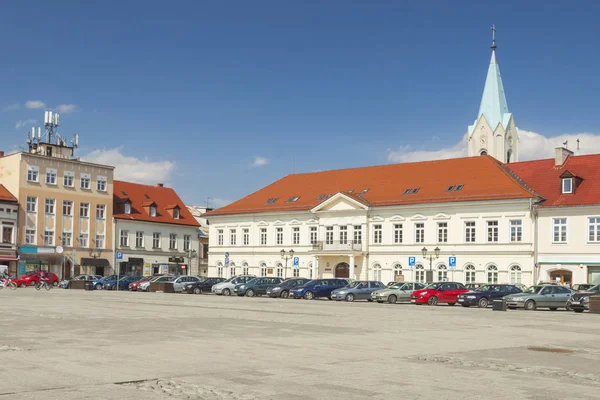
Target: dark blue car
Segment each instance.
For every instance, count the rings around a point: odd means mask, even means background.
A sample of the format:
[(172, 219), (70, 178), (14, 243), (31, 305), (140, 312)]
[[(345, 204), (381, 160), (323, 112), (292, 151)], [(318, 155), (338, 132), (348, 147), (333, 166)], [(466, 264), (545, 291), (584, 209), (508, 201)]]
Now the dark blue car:
[(117, 290), (117, 281), (118, 283), (118, 290), (128, 290), (129, 284), (133, 282), (137, 281), (143, 278), (142, 276), (121, 276), (118, 281), (116, 279), (112, 280), (106, 280), (103, 286), (104, 290)]
[[(102, 290), (104, 286), (105, 283), (112, 281), (116, 281), (117, 279), (117, 275), (109, 275), (97, 280), (93, 281), (93, 288), (96, 290)], [(119, 279), (122, 279), (126, 276), (121, 274)]]
[(326, 297), (331, 299), (331, 292), (336, 289), (342, 288), (348, 284), (347, 279), (334, 278), (329, 279), (322, 279), (312, 280), (301, 286), (294, 288), (290, 291), (290, 296), (296, 299), (301, 298), (309, 300), (321, 297)]

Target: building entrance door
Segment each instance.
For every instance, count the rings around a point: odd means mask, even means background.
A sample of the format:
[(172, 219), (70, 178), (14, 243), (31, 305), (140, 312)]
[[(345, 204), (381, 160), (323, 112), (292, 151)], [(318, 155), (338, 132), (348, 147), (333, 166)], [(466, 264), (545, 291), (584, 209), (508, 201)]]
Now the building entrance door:
[(338, 278), (349, 278), (349, 274), (350, 270), (349, 265), (348, 263), (342, 262), (335, 267), (335, 277)]
[(558, 281), (562, 284), (567, 284), (570, 286), (572, 283), (572, 272), (567, 270), (558, 270), (550, 272), (550, 277), (552, 281)]

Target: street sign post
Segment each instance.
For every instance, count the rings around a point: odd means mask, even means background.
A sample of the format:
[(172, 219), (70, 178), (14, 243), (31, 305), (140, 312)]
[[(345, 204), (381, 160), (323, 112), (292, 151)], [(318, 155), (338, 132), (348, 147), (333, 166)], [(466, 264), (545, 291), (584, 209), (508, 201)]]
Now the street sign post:
[(229, 264), (229, 254), (230, 256), (229, 252), (225, 252), (225, 259), (224, 261), (226, 266), (230, 265)]
[(455, 270), (456, 268), (456, 263), (457, 261), (456, 256), (450, 256), (449, 259), (449, 267), (451, 270)]
[(408, 262), (409, 266), (411, 269), (415, 267), (416, 263), (416, 257), (412, 256), (411, 256), (409, 257), (408, 258)]
[(299, 267), (299, 257), (293, 257), (293, 266), (297, 268)]
[(119, 260), (123, 260), (123, 252), (118, 251), (117, 253), (116, 251), (116, 259)]

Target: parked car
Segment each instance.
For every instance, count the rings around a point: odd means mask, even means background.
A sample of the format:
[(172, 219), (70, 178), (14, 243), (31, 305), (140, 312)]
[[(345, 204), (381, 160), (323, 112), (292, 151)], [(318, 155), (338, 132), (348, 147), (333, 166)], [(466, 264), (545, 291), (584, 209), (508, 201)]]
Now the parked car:
[(128, 290), (129, 284), (135, 281), (138, 281), (144, 277), (140, 276), (126, 276), (115, 280), (105, 281), (103, 288), (105, 290), (118, 290)]
[(585, 292), (594, 287), (596, 285), (592, 284), (574, 284), (571, 289), (577, 292)]
[(283, 278), (273, 277), (263, 277), (252, 279), (245, 283), (242, 283), (235, 286), (234, 291), (238, 296), (243, 296), (252, 297), (256, 295), (261, 295), (266, 294), (268, 289), (274, 287), (283, 282)]
[(42, 278), (50, 285), (57, 286), (60, 281), (57, 275), (51, 272), (45, 271), (32, 271), (27, 273), (19, 278), (14, 280), (15, 284), (19, 287), (34, 286), (40, 282), (40, 278)]
[(270, 297), (276, 298), (274, 297), (289, 298), (289, 291), (294, 288), (306, 284), (310, 280), (306, 278), (289, 278), (281, 283), (281, 284), (271, 288), (268, 288), (266, 294)]
[(373, 301), (371, 298), (371, 293), (377, 290), (385, 289), (385, 285), (379, 281), (354, 281), (341, 288), (331, 291), (331, 299), (338, 301), (344, 300), (352, 303), (355, 300), (368, 300), (369, 302)]
[(465, 284), (465, 287), (470, 290), (475, 290), (485, 285), (488, 285), (485, 283), (469, 283)]
[(128, 288), (131, 291), (137, 291), (140, 284), (144, 282), (146, 282), (154, 278), (153, 276), (146, 276), (137, 281), (131, 282), (129, 283)]
[(246, 283), (257, 276), (251, 275), (242, 275), (238, 276), (234, 276), (220, 283), (213, 285), (210, 292), (220, 295), (228, 296), (232, 294), (234, 289), (237, 284)]
[(225, 278), (217, 277), (210, 277), (208, 278), (204, 278), (197, 282), (191, 283), (186, 284), (185, 289), (187, 293), (192, 294), (200, 294), (206, 291), (210, 292), (213, 285), (225, 281)]
[(551, 310), (556, 310), (559, 308), (564, 308), (569, 309), (568, 301), (572, 294), (577, 293), (566, 287), (558, 285), (537, 285), (529, 287), (525, 292), (515, 294), (510, 294), (504, 297), (507, 308), (512, 309), (523, 308), (526, 310), (534, 310), (537, 308), (548, 308)]
[(200, 282), (201, 278), (197, 276), (180, 276), (173, 280), (173, 286), (174, 292), (178, 293), (184, 291), (187, 284), (195, 283)]
[(600, 295), (600, 285), (596, 285), (591, 288), (587, 290), (574, 293), (569, 299), (566, 305), (575, 312), (580, 313), (584, 312), (585, 310), (589, 310), (590, 297)]
[(437, 305), (440, 303), (445, 303), (452, 306), (456, 304), (458, 295), (469, 291), (462, 283), (454, 282), (437, 282), (429, 285), (423, 289), (414, 291), (411, 296), (411, 303), (420, 304)]
[(496, 299), (502, 299), (505, 295), (521, 293), (523, 291), (514, 285), (502, 284), (495, 284), (491, 285), (485, 285), (475, 290), (458, 295), (457, 302), (464, 307), (476, 306), (480, 308), (486, 308)]
[(424, 289), (426, 285), (422, 283), (410, 282), (393, 282), (393, 284), (383, 289), (375, 291), (371, 293), (371, 299), (381, 303), (387, 302), (393, 304), (399, 301), (402, 302), (410, 301), (410, 295), (416, 290)]
[(63, 288), (68, 289), (71, 287), (71, 283), (74, 281), (92, 281), (100, 279), (103, 276), (99, 275), (79, 275), (77, 276), (71, 277), (71, 278), (60, 281), (59, 286), (59, 287)]
[(322, 279), (312, 280), (301, 286), (296, 287), (290, 290), (290, 296), (296, 299), (301, 298), (309, 300), (321, 297), (326, 297), (331, 299), (331, 294), (333, 290), (346, 286), (348, 284), (348, 280), (339, 278), (333, 278), (331, 279)]
[(169, 282), (175, 279), (177, 277), (170, 275), (163, 275), (161, 276), (157, 276), (147, 281), (143, 282), (138, 285), (138, 291), (148, 291), (150, 284), (154, 282)]
[(121, 279), (125, 277), (125, 275), (118, 275), (114, 275), (109, 275), (93, 281), (92, 285), (95, 290), (102, 290), (104, 286), (105, 283), (111, 281), (116, 281), (117, 277), (117, 276), (121, 277), (118, 279)]

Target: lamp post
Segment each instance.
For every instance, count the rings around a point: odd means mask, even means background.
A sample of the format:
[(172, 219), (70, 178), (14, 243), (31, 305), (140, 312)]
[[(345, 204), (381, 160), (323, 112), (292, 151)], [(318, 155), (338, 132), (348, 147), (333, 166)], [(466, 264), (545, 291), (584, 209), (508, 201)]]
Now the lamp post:
[(294, 257), (294, 251), (295, 250), (291, 249), (287, 252), (283, 248), (280, 252), (281, 256), (281, 258), (285, 260), (284, 279), (288, 278), (287, 277), (287, 268), (288, 260)]
[(191, 276), (191, 262), (192, 258), (195, 258), (197, 254), (197, 251), (193, 249), (189, 249), (187, 250), (188, 260), (188, 276)]
[(435, 247), (433, 254), (428, 254), (428, 250), (425, 246), (422, 250), (422, 254), (424, 259), (428, 259), (429, 261), (429, 266), (430, 266), (428, 275), (429, 275), (426, 280), (430, 283), (434, 282), (433, 281), (433, 275), (432, 264), (433, 260), (439, 258), (440, 251), (439, 247)]

